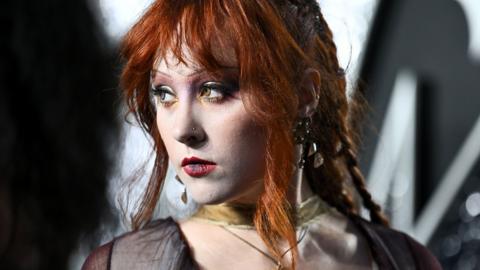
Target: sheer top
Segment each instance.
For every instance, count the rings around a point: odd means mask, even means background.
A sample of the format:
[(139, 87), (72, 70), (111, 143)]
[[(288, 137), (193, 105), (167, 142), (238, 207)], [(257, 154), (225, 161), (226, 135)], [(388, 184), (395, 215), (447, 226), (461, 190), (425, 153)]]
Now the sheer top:
[[(125, 234), (105, 244), (91, 253), (83, 265), (82, 270), (102, 270), (145, 269), (193, 270), (198, 268), (177, 223), (171, 218), (153, 221), (143, 229)], [(359, 217), (353, 216), (352, 220), (363, 234), (367, 240), (378, 269), (402, 270), (407, 269), (426, 269), (431, 270), (442, 269), (433, 255), (423, 246), (407, 235), (403, 233), (378, 225), (369, 222)]]

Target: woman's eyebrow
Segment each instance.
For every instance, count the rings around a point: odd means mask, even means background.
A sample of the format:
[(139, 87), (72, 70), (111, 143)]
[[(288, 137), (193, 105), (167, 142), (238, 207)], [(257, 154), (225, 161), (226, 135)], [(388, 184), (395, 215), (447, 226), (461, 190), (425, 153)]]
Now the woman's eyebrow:
[(233, 71), (237, 71), (240, 69), (236, 66), (221, 66), (221, 68), (219, 69), (224, 70)]
[[(206, 69), (197, 69), (192, 72), (192, 73), (185, 75), (185, 77), (189, 78), (205, 72), (209, 73), (208, 72)], [(152, 72), (151, 77), (154, 78), (156, 73), (158, 73), (166, 77), (171, 78), (171, 75), (168, 74), (157, 69), (152, 69)], [(234, 66), (221, 66), (219, 70), (229, 71), (233, 71), (238, 70), (238, 67)]]
[[(193, 72), (189, 74), (185, 75), (185, 77), (192, 77), (201, 73), (205, 72), (206, 71), (202, 69), (198, 69)], [(152, 77), (154, 77), (154, 73), (158, 73), (166, 77), (167, 77), (171, 78), (170, 77), (172, 76), (166, 73), (156, 69), (152, 69)]]

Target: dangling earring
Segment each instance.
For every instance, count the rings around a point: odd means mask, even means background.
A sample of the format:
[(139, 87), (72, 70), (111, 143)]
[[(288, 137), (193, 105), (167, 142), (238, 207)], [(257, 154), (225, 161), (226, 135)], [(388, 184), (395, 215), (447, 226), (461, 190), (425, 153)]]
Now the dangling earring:
[(319, 150), (316, 142), (312, 142), (310, 148), (308, 152), (308, 157), (314, 155), (314, 168), (319, 168), (324, 163), (324, 159)]
[(300, 160), (298, 163), (298, 167), (303, 170), (307, 158), (314, 155), (314, 168), (318, 168), (324, 163), (324, 159), (319, 150), (317, 143), (312, 136), (311, 125), (311, 119), (307, 117), (299, 119), (296, 124), (295, 128), (293, 129), (295, 144), (302, 144), (302, 151)]
[(177, 174), (175, 177), (175, 178), (177, 181), (183, 185), (184, 189), (181, 195), (181, 201), (185, 204), (186, 204), (188, 200), (186, 191), (186, 187), (179, 177), (178, 176)]

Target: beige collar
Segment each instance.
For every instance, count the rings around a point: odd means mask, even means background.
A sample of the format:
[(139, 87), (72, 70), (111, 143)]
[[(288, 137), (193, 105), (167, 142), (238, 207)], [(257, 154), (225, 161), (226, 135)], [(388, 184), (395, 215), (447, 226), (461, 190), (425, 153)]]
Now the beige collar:
[[(255, 212), (255, 205), (230, 203), (222, 203), (224, 204), (212, 205), (205, 205), (199, 209), (197, 213), (192, 216), (192, 219), (212, 224), (243, 229), (253, 229), (254, 227), (253, 220)], [(306, 226), (312, 223), (319, 216), (329, 211), (330, 211), (330, 206), (317, 195), (314, 195), (295, 207), (295, 219), (297, 228)]]

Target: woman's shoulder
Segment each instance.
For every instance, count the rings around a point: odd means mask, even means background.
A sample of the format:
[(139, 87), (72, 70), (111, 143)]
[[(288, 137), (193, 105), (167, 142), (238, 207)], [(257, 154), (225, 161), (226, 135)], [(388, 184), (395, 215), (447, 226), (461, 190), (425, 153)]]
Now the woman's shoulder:
[(189, 253), (189, 249), (182, 235), (176, 222), (171, 218), (154, 220), (148, 224), (142, 229), (126, 233), (103, 245), (92, 252), (87, 258), (81, 270), (127, 269), (143, 269), (147, 268), (170, 269), (186, 269), (191, 263), (191, 257)]
[(362, 218), (358, 217), (352, 217), (352, 221), (357, 224), (366, 237), (375, 258), (381, 265), (388, 266), (386, 269), (430, 269), (434, 270), (438, 269), (442, 269), (438, 261), (432, 253), (424, 246), (408, 235), (404, 233), (391, 228), (369, 222)]

